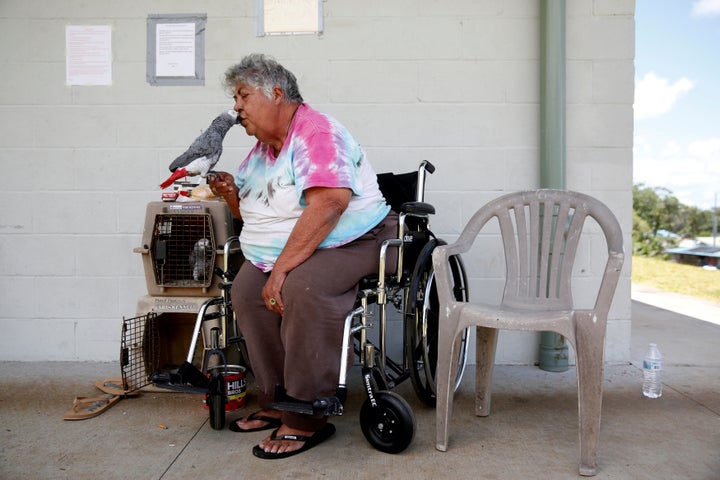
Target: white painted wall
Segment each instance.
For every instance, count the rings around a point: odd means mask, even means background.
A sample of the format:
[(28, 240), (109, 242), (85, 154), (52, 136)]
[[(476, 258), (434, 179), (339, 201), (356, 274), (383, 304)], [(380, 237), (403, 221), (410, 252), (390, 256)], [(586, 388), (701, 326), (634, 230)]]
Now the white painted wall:
[[(118, 360), (121, 318), (134, 316), (138, 298), (147, 292), (140, 256), (131, 250), (140, 245), (146, 202), (159, 200), (158, 183), (167, 176), (167, 166), (230, 101), (219, 86), (223, 70), (248, 52), (271, 53), (296, 74), (306, 101), (344, 122), (365, 147), (377, 171), (413, 170), (421, 158), (431, 160), (439, 169), (429, 180), (427, 199), (438, 207), (433, 230), (451, 241), (478, 206), (504, 192), (539, 186), (539, 2), (530, 0), (365, 0), (326, 0), (323, 36), (254, 37), (254, 0), (169, 0), (142, 2), (123, 0), (1, 0), (0, 5), (0, 169), (4, 175), (4, 204), (0, 215), (0, 360)], [(567, 2), (567, 143), (567, 187), (594, 195), (609, 204), (622, 223), (629, 247), (631, 223), (634, 2), (627, 0), (573, 0)], [(152, 87), (146, 83), (146, 17), (158, 13), (207, 13), (205, 87)], [(113, 33), (113, 86), (85, 87), (65, 85), (65, 25), (111, 25)], [(610, 317), (606, 359), (612, 363), (630, 360), (630, 266), (628, 260)], [(537, 359), (537, 338), (531, 334), (503, 334), (497, 360), (502, 363), (534, 363)], [(231, 171), (252, 143), (240, 128), (231, 130), (219, 168)], [(470, 281), (474, 298), (482, 299), (500, 291), (501, 283), (490, 274), (477, 272)], [(594, 242), (582, 253), (579, 282), (596, 284), (599, 267), (592, 262), (594, 251), (603, 247)]]

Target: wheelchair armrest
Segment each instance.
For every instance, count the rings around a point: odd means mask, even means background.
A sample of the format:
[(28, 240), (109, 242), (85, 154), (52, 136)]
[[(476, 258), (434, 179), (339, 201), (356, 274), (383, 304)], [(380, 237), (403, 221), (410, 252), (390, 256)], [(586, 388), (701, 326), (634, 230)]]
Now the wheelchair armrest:
[(375, 275), (369, 275), (362, 278), (359, 283), (359, 289), (360, 291), (368, 289), (372, 289), (376, 287), (379, 281), (379, 277), (376, 273)]
[(411, 215), (422, 215), (435, 214), (435, 210), (434, 206), (424, 202), (407, 202), (402, 204), (400, 213), (405, 213)]

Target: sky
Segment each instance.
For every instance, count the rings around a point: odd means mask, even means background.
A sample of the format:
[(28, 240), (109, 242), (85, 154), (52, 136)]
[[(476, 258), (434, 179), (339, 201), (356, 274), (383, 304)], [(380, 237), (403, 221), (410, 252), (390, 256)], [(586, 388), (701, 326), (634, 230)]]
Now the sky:
[(708, 209), (720, 204), (720, 0), (636, 0), (635, 100), (634, 105), (634, 160), (633, 183), (652, 187), (662, 187), (667, 189), (685, 205)]

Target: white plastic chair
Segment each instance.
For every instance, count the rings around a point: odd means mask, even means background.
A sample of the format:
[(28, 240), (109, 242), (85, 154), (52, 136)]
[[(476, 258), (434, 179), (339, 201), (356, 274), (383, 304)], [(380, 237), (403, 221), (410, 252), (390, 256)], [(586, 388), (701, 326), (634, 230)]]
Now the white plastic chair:
[[(473, 325), (477, 326), (476, 383), (476, 416), (486, 416), (490, 413), (491, 395), (490, 386), (499, 329), (558, 332), (575, 347), (577, 368), (580, 450), (580, 474), (590, 476), (597, 474), (597, 450), (600, 426), (605, 337), (607, 317), (624, 260), (622, 232), (616, 218), (604, 204), (585, 194), (560, 190), (542, 189), (508, 194), (490, 202), (475, 213), (455, 243), (437, 248), (433, 255), (440, 305), (437, 381), (436, 448), (445, 452), (448, 446), (449, 420), (452, 413), (454, 368), (455, 340), (460, 332)], [(498, 220), (505, 254), (506, 276), (501, 305), (457, 302), (452, 292), (452, 278), (448, 266), (448, 256), (466, 253), (482, 229), (493, 217)], [(573, 265), (582, 229), (587, 217), (592, 217), (601, 228), (606, 240), (608, 257), (593, 309), (575, 309), (571, 288)], [(473, 266), (465, 259), (469, 275)]]

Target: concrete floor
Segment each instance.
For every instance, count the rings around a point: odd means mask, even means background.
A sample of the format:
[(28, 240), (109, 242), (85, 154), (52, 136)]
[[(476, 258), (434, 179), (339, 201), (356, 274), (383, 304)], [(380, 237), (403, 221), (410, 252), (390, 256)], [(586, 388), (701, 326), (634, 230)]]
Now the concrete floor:
[[(72, 422), (61, 420), (75, 396), (98, 395), (93, 381), (120, 375), (117, 363), (32, 363), (0, 362), (0, 479), (240, 479), (373, 479), (381, 477), (396, 479), (578, 479), (576, 383), (574, 367), (563, 373), (547, 373), (535, 367), (505, 366), (496, 367), (492, 414), (484, 419), (473, 416), (473, 370), (468, 371), (456, 397), (448, 452), (438, 452), (434, 447), (434, 411), (419, 404), (408, 381), (394, 390), (411, 403), (418, 425), (415, 440), (406, 451), (395, 456), (378, 452), (368, 444), (361, 432), (358, 415), (364, 397), (358, 371), (350, 371), (351, 384), (345, 415), (331, 419), (338, 431), (327, 443), (284, 461), (257, 460), (250, 451), (268, 432), (242, 434), (211, 429), (200, 395), (144, 392), (138, 397), (124, 399), (97, 418)], [(643, 303), (633, 302), (632, 364), (606, 367), (598, 479), (720, 479), (720, 326)], [(641, 396), (641, 358), (649, 341), (658, 342), (665, 359), (664, 395), (655, 401)], [(252, 395), (245, 410), (227, 413), (230, 420), (256, 408)]]

